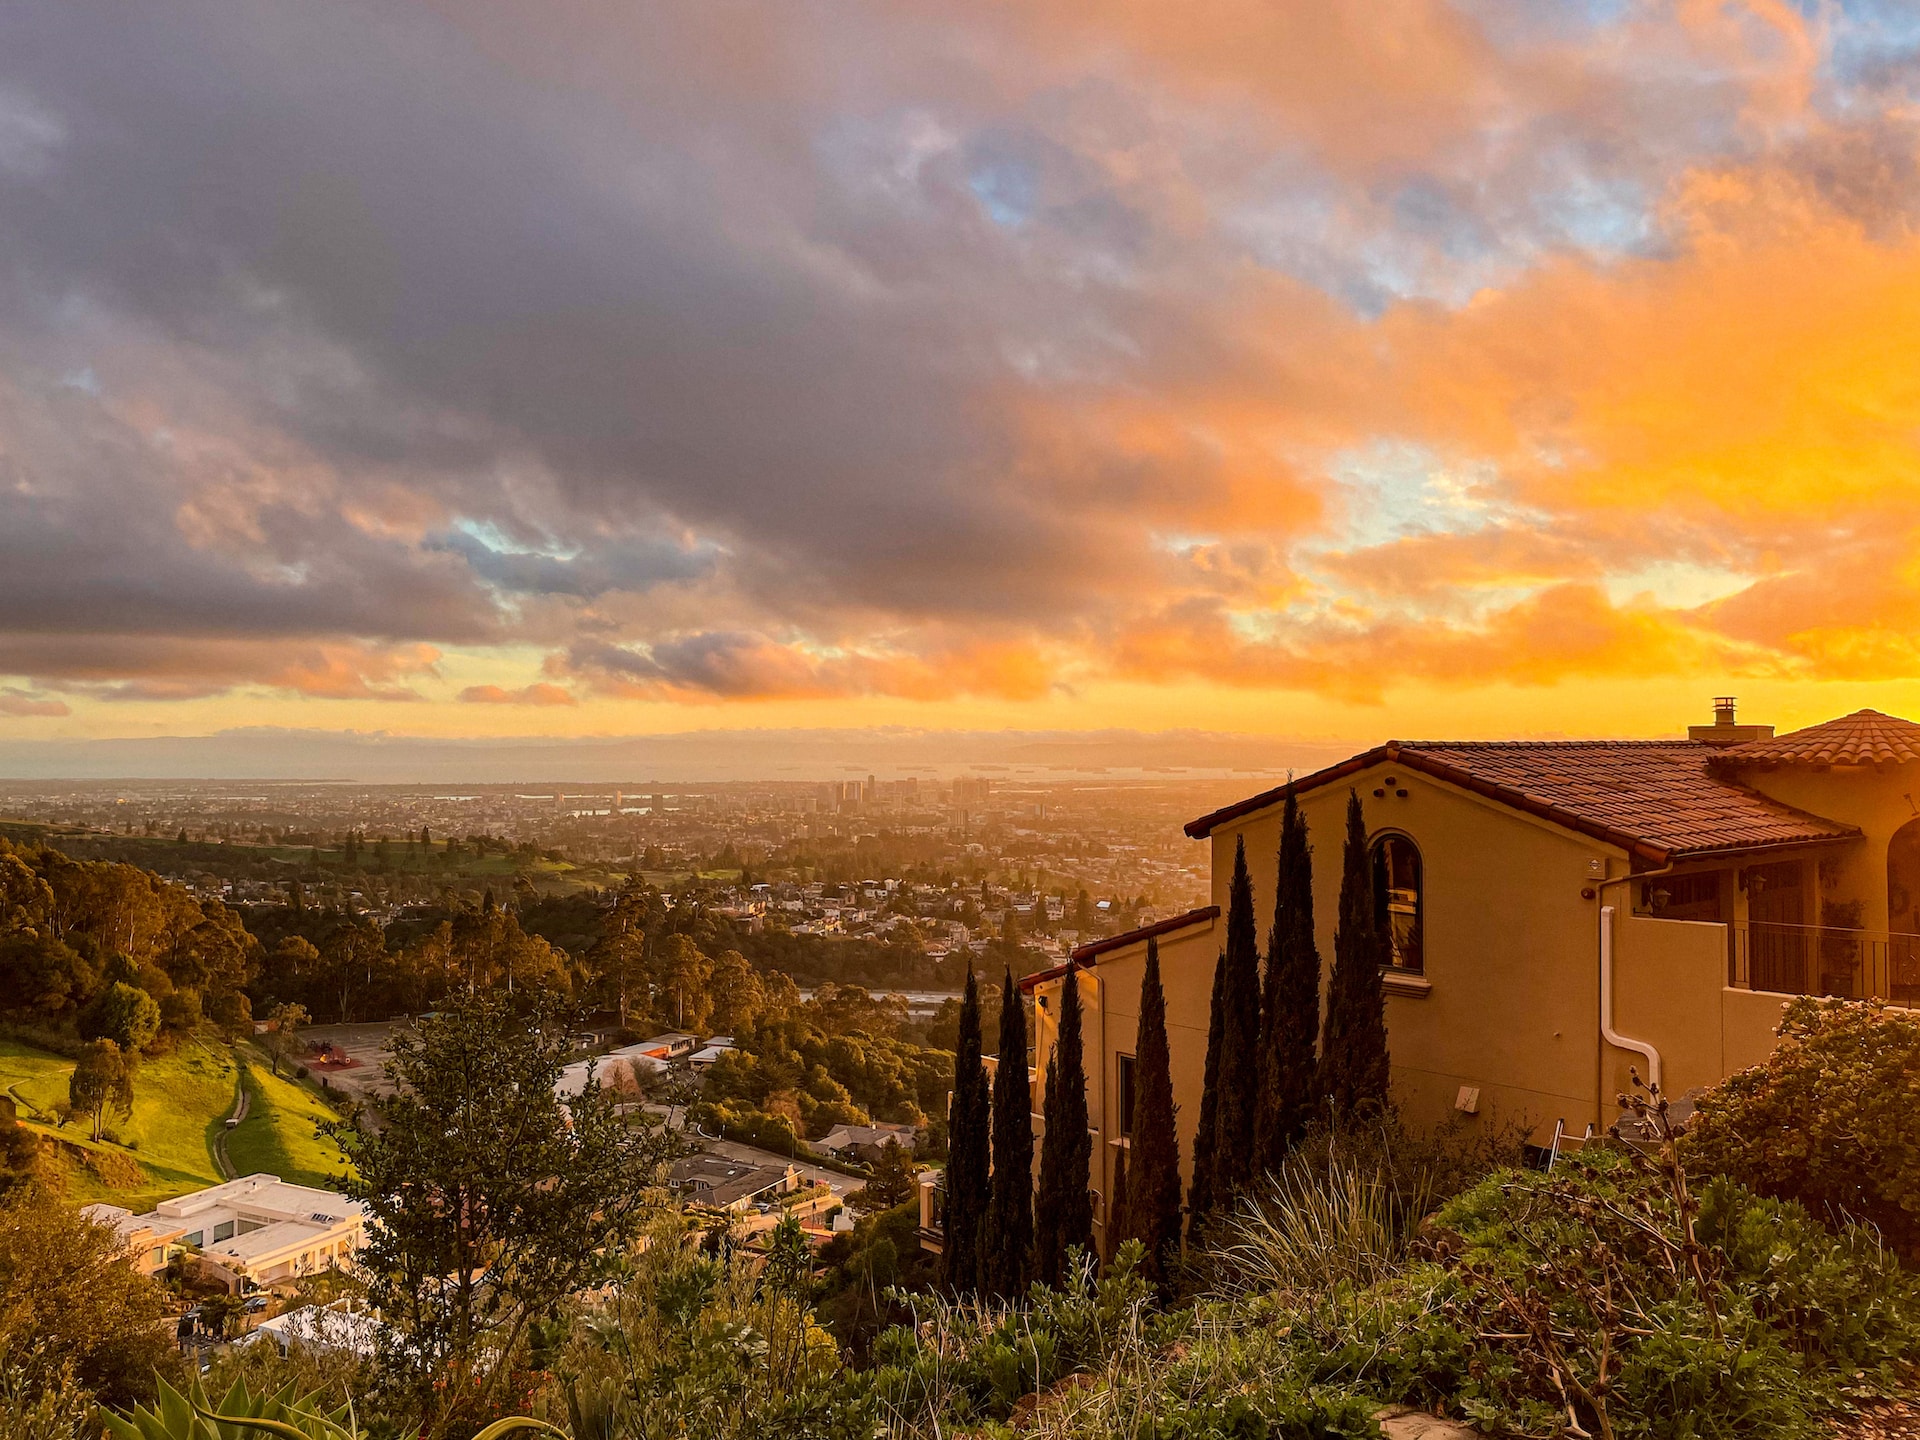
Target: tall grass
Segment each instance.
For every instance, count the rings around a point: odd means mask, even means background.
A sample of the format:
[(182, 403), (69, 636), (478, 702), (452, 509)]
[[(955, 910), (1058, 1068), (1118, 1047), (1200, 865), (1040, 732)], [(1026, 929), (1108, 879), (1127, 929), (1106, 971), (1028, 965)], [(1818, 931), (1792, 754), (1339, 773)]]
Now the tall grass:
[(1245, 1199), (1230, 1220), (1215, 1282), (1228, 1297), (1268, 1293), (1291, 1299), (1329, 1295), (1344, 1289), (1361, 1289), (1390, 1277), (1404, 1264), (1421, 1221), (1435, 1202), (1434, 1188), (1426, 1172), (1395, 1176), (1359, 1161), (1335, 1159), (1319, 1164), (1291, 1160), (1269, 1178), (1264, 1189)]

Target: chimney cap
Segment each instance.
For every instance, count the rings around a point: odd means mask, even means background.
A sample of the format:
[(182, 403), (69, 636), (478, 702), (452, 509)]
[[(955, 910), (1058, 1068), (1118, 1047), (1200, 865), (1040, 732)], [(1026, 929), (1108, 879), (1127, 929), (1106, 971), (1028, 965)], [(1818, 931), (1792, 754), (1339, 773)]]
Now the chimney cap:
[(1712, 725), (1695, 725), (1688, 728), (1689, 739), (1721, 747), (1730, 746), (1758, 739), (1771, 738), (1774, 732), (1772, 725), (1741, 725), (1736, 722), (1736, 696), (1717, 696), (1713, 698), (1714, 721)]

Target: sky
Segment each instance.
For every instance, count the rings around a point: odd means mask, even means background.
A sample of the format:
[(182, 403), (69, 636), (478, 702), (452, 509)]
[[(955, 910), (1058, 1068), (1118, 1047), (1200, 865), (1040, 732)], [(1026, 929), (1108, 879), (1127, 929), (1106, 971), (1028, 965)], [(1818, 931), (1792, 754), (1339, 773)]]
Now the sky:
[(833, 0), (343, 0), (127, 5), (30, 0), (0, 8), (0, 772), (39, 770), (93, 742), (264, 735), (290, 774), (313, 737), (581, 741), (697, 733), (1138, 735), (1193, 733), (1354, 750), (1388, 737), (1676, 734), (1722, 692), (1784, 729), (1864, 706), (1920, 713), (1920, 10), (1892, 0), (1534, 0)]

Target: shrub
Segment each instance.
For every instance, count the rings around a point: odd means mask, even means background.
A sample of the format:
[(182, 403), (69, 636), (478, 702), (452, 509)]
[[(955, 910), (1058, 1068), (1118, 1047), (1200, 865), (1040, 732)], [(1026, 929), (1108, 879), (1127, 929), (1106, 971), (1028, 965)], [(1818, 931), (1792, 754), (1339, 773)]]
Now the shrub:
[(309, 1078), (310, 1072), (309, 1067), (300, 1064), (295, 1071), (295, 1079), (304, 1081)]
[(1780, 1028), (1780, 1044), (1765, 1062), (1732, 1077), (1702, 1096), (1682, 1146), (1690, 1167), (1727, 1176), (1764, 1195), (1796, 1201), (1830, 1221), (1858, 1220), (1874, 1224), (1909, 1260), (1920, 1255), (1920, 1105), (1914, 1104), (1913, 1077), (1920, 1073), (1920, 1015), (1886, 1009), (1877, 1003), (1808, 998), (1790, 1003)]

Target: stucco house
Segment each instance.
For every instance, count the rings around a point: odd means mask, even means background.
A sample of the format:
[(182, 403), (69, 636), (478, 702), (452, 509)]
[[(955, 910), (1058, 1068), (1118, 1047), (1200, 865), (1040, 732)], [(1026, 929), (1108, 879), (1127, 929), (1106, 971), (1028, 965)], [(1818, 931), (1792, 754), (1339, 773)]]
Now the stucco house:
[[(1396, 1099), (1416, 1120), (1454, 1112), (1525, 1117), (1540, 1145), (1611, 1124), (1632, 1066), (1678, 1096), (1764, 1058), (1786, 998), (1806, 992), (1909, 1000), (1920, 995), (1920, 724), (1866, 710), (1777, 738), (1769, 726), (1737, 724), (1732, 700), (1718, 700), (1713, 724), (1692, 727), (1686, 740), (1499, 742), (1391, 741), (1294, 782), (1314, 848), (1314, 912), (1324, 967), (1332, 967), (1345, 809), (1350, 791), (1361, 798), (1374, 859), (1377, 913), (1392, 935), (1392, 963), (1383, 973)], [(1283, 785), (1193, 820), (1185, 832), (1211, 844), (1212, 905), (1074, 949), (1068, 962), (1021, 981), (1036, 1002), (1035, 1101), (1056, 1031), (1061, 986), (1078, 985), (1085, 1018), (1096, 1218), (1104, 1223), (1117, 1154), (1128, 1144), (1133, 1053), (1147, 940), (1159, 940), (1182, 1157), (1188, 1163), (1200, 1102), (1211, 988), (1236, 843), (1245, 839), (1261, 936), (1271, 915)]]
[(259, 1172), (159, 1203), (153, 1211), (136, 1215), (124, 1208), (101, 1203), (83, 1207), (83, 1215), (114, 1228), (130, 1262), (144, 1274), (159, 1274), (176, 1248), (197, 1254), (204, 1266), (236, 1293), (349, 1264), (364, 1242), (366, 1212), (361, 1204), (332, 1191), (284, 1182), (274, 1175)]

